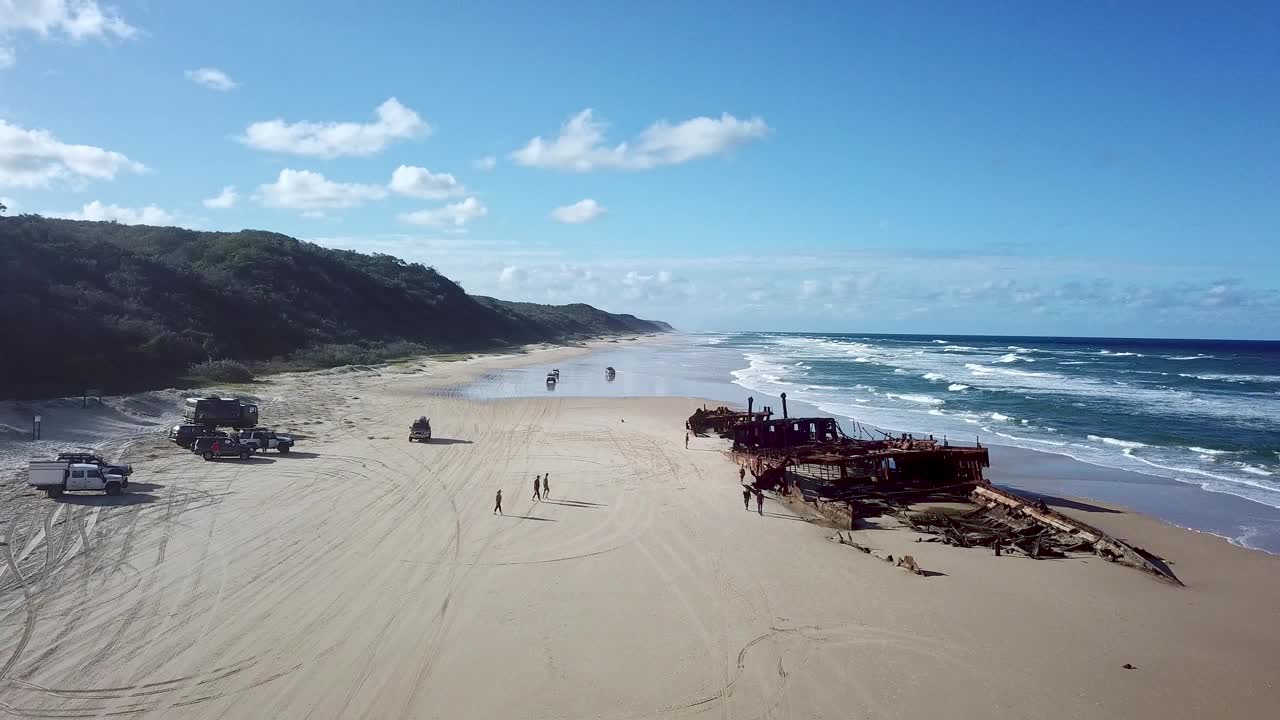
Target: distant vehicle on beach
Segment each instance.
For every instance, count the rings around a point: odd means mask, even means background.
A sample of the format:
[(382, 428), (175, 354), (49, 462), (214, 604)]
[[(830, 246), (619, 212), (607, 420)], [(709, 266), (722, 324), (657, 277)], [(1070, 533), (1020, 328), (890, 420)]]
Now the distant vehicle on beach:
[(192, 406), (189, 415), (192, 424), (212, 428), (227, 426), (239, 429), (256, 427), (258, 423), (258, 405), (245, 403), (235, 398), (223, 398), (209, 397), (207, 398), (188, 398), (187, 403)]
[(192, 452), (201, 456), (204, 460), (209, 461), (226, 457), (237, 457), (242, 460), (248, 460), (254, 452), (254, 446), (240, 442), (232, 438), (226, 437), (206, 436), (197, 439), (192, 446)]
[(67, 491), (103, 491), (106, 495), (116, 496), (122, 494), (126, 482), (122, 475), (105, 472), (100, 465), (60, 460), (56, 461), (33, 461), (29, 463), (28, 484), (47, 493), (50, 498), (57, 498)]
[(282, 454), (288, 454), (295, 443), (291, 435), (279, 434), (269, 428), (253, 428), (241, 431), (239, 440), (243, 443), (251, 446), (260, 453), (270, 449), (276, 450)]
[(227, 437), (228, 435), (225, 431), (215, 430), (202, 425), (182, 424), (172, 427), (168, 434), (170, 440), (182, 448), (190, 449), (191, 445), (200, 437), (207, 436), (214, 436)]
[(421, 416), (410, 426), (408, 438), (410, 442), (418, 441), (419, 442), (430, 442), (432, 434), (430, 419), (425, 416)]
[(100, 456), (94, 453), (78, 452), (65, 452), (58, 455), (56, 460), (81, 464), (89, 464), (98, 466), (103, 473), (118, 475), (123, 478), (123, 487), (128, 488), (128, 476), (132, 474), (132, 466), (128, 464), (113, 464), (106, 461)]

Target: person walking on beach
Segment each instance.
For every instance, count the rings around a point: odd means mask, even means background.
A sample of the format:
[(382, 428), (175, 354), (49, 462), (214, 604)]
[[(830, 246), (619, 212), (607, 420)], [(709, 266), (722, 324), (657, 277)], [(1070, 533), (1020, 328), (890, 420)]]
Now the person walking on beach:
[(549, 498), (549, 472), (543, 476), (542, 483), (542, 496), (544, 500)]
[(743, 487), (744, 509), (749, 510), (749, 505), (752, 493), (752, 489), (748, 486), (744, 484)]
[(535, 481), (533, 485), (533, 495), (532, 499), (537, 500), (541, 500), (540, 487), (541, 479), (541, 475), (535, 477)]
[(504, 514), (502, 510), (502, 490), (498, 489), (496, 493), (495, 506), (493, 514)]
[(690, 436), (688, 432), (686, 433), (685, 444), (685, 448), (688, 449), (689, 445)]
[(739, 471), (740, 483), (745, 484), (745, 472), (746, 474), (745, 466), (740, 466)]
[(763, 509), (762, 511), (763, 501), (763, 492), (758, 489), (755, 492), (756, 502), (759, 515), (763, 515)]

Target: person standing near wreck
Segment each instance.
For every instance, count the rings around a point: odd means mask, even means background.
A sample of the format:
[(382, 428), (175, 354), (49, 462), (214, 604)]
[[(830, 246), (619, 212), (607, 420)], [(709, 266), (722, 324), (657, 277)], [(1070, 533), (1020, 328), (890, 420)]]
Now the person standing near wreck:
[(762, 517), (763, 513), (762, 507), (764, 498), (762, 490), (756, 488), (755, 494), (758, 512)]
[(686, 431), (685, 444), (685, 448), (688, 449), (689, 445), (690, 438), (690, 434)]
[(744, 484), (743, 489), (744, 509), (749, 511), (749, 506), (752, 493), (751, 487)]

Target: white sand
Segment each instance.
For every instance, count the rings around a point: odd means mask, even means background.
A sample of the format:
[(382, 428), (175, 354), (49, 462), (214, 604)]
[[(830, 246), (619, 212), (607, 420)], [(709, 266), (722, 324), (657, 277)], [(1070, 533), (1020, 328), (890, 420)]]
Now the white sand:
[[(828, 540), (834, 531), (799, 519), (771, 498), (764, 517), (743, 510), (735, 469), (720, 452), (722, 441), (697, 439), (686, 452), (682, 422), (693, 406), (689, 400), (544, 398), (482, 403), (464, 400), (448, 388), (510, 359), (404, 368), (280, 377), (263, 387), (263, 420), (307, 435), (293, 455), (208, 464), (157, 439), (133, 450), (135, 490), (125, 505), (91, 494), (55, 502), (29, 492), (12, 499), (19, 516), (3, 528), (27, 588), (10, 571), (0, 579), (0, 711), (26, 717), (351, 718), (947, 717), (1150, 718), (1267, 717), (1280, 703), (1273, 675), (1280, 664), (1280, 564), (1277, 559), (1126, 513), (1087, 518), (1172, 558), (1188, 588), (1175, 588), (1104, 561), (1034, 561), (916, 543), (908, 533), (868, 530), (859, 541), (895, 554), (910, 553), (936, 577), (920, 578)], [(434, 444), (407, 444), (407, 425), (424, 412), (433, 418)], [(550, 471), (551, 501), (531, 500), (533, 476)], [(494, 492), (503, 489), (505, 517), (492, 515)]]

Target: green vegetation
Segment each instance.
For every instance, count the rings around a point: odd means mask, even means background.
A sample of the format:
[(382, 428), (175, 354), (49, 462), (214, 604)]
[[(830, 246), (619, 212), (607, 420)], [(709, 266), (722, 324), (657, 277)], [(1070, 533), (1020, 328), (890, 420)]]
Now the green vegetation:
[(258, 373), (379, 362), (427, 353), (469, 352), (531, 342), (559, 342), (593, 336), (670, 330), (669, 325), (611, 314), (586, 305), (549, 306), (472, 297), (435, 269), (389, 256), (328, 249), (279, 234), (248, 230), (232, 233), (199, 232), (176, 228), (62, 220), (23, 215), (0, 218), (0, 324), (8, 341), (0, 357), (0, 397), (30, 398), (78, 392), (85, 387), (100, 387), (109, 393), (166, 386), (217, 360), (232, 360)]
[(254, 373), (243, 364), (237, 361), (225, 359), (221, 360), (211, 360), (191, 365), (188, 372), (189, 376), (203, 380), (226, 383), (248, 383), (254, 380)]
[(426, 345), (402, 341), (383, 342), (374, 341), (363, 344), (324, 344), (295, 351), (287, 359), (264, 362), (256, 365), (264, 373), (308, 370), (353, 365), (369, 365), (400, 360), (415, 356), (432, 353), (432, 348)]

